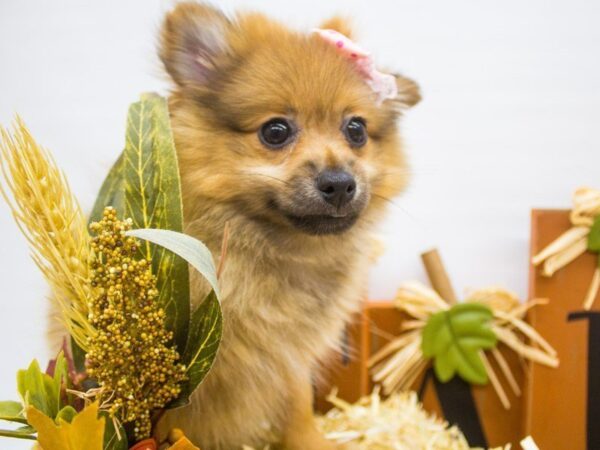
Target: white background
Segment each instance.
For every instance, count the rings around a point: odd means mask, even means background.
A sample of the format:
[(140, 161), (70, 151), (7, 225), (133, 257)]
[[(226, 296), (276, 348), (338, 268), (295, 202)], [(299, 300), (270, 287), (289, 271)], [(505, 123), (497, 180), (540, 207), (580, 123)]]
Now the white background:
[[(418, 254), (432, 245), (439, 246), (457, 290), (494, 284), (511, 288), (523, 297), (526, 291), (529, 215), (531, 207), (569, 207), (571, 192), (580, 185), (600, 186), (600, 2), (579, 0), (495, 1), (442, 0), (364, 1), (341, 0), (290, 2), (274, 0), (219, 1), (228, 12), (237, 7), (265, 11), (297, 27), (309, 29), (334, 12), (353, 16), (361, 43), (384, 65), (404, 72), (421, 83), (425, 100), (406, 116), (403, 128), (414, 174), (410, 190), (397, 200), (381, 230), (388, 250), (371, 274), (370, 298), (389, 299), (402, 280), (424, 277)], [(162, 15), (171, 3), (157, 0), (88, 1), (0, 0), (0, 123), (7, 126), (16, 112), (22, 115), (39, 141), (52, 150), (85, 208), (89, 208), (105, 172), (122, 148), (126, 107), (143, 91), (166, 89), (155, 53), (156, 32)], [(4, 204), (0, 201), (0, 399), (16, 399), (14, 372), (35, 357), (45, 362), (49, 355), (44, 343), (46, 301), (44, 283), (30, 259), (26, 247)], [(27, 448), (4, 440), (0, 448)]]

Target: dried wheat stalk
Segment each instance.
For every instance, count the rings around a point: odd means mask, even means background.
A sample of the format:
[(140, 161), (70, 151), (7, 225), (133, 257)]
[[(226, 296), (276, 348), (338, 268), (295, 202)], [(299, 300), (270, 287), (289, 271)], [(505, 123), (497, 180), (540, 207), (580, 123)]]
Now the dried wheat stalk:
[(38, 145), (21, 119), (17, 117), (12, 132), (0, 127), (0, 192), (7, 202), (18, 226), (28, 242), (33, 259), (51, 286), (52, 296), (62, 314), (62, 318), (69, 332), (84, 349), (89, 338), (96, 333), (87, 320), (88, 312), (87, 302), (90, 297), (88, 278), (89, 238), (85, 218), (63, 174), (57, 167), (49, 152)]

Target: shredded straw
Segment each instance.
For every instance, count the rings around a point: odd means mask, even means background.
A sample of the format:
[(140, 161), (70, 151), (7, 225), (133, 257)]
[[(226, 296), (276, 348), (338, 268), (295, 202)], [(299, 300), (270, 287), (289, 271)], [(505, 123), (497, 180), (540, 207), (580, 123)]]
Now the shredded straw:
[[(573, 208), (570, 214), (570, 220), (573, 227), (569, 229), (532, 258), (532, 263), (536, 266), (543, 264), (542, 269), (542, 274), (549, 277), (575, 259), (586, 251), (588, 236), (595, 219), (600, 213), (600, 190), (583, 187), (576, 190), (573, 197)], [(591, 284), (584, 300), (584, 309), (590, 310), (597, 295), (600, 290), (600, 266), (594, 272)]]
[(464, 436), (456, 426), (449, 427), (448, 423), (426, 412), (419, 402), (415, 392), (396, 393), (384, 400), (380, 398), (377, 387), (370, 396), (363, 397), (355, 404), (350, 404), (338, 398), (334, 392), (327, 398), (335, 407), (318, 419), (318, 426), (327, 438), (339, 444), (352, 443), (348, 448), (357, 449), (384, 450), (466, 450), (470, 448)]

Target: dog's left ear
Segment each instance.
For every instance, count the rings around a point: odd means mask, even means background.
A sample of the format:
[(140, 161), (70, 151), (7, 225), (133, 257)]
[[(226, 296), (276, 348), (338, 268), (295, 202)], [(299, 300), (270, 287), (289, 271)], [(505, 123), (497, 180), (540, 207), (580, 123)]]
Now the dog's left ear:
[(421, 101), (421, 94), (420, 89), (417, 83), (410, 79), (400, 75), (394, 75), (396, 79), (396, 83), (398, 90), (398, 96), (393, 101), (399, 104), (402, 109), (407, 109), (414, 106)]
[(350, 20), (341, 16), (335, 16), (322, 23), (319, 27), (321, 29), (330, 29), (338, 32), (342, 34), (351, 39), (353, 38), (353, 32)]
[(176, 83), (183, 87), (204, 87), (226, 58), (228, 51), (228, 34), (232, 27), (231, 21), (220, 11), (206, 4), (191, 2), (178, 4), (166, 17), (162, 26), (159, 53), (166, 69)]

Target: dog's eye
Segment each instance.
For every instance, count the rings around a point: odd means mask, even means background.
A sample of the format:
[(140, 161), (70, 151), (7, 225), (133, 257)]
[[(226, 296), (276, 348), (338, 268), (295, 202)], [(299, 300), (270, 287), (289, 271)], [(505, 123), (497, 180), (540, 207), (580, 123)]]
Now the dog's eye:
[(262, 143), (268, 147), (274, 149), (280, 149), (290, 142), (293, 137), (293, 127), (286, 119), (276, 118), (265, 123), (261, 128), (259, 132), (259, 137)]
[(348, 120), (343, 128), (343, 131), (346, 138), (351, 145), (357, 147), (363, 146), (367, 140), (367, 135), (366, 124), (363, 118), (358, 117), (354, 117)]

